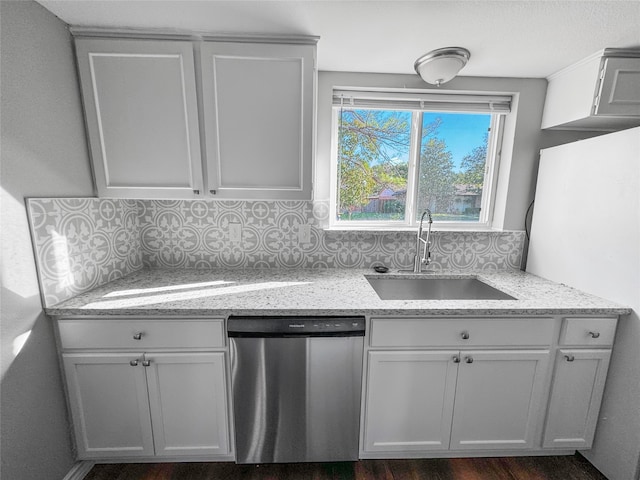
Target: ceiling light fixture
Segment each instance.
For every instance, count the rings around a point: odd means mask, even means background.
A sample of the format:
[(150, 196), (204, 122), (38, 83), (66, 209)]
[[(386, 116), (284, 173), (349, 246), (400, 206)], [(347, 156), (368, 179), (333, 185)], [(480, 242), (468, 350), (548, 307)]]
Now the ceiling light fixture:
[(434, 50), (424, 55), (417, 59), (414, 65), (415, 70), (425, 82), (438, 86), (449, 81), (454, 78), (467, 63), (470, 57), (470, 53), (467, 49), (459, 47), (447, 47)]

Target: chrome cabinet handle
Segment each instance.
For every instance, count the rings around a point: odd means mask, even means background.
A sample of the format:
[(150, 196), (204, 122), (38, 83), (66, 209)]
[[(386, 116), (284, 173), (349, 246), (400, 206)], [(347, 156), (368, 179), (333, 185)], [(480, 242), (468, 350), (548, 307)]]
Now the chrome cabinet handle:
[(573, 362), (575, 359), (576, 358), (572, 355), (564, 355), (565, 358), (567, 362)]
[(151, 361), (149, 360), (143, 360), (142, 365), (145, 367), (149, 367), (151, 363)]
[(140, 332), (133, 334), (133, 339), (136, 340), (141, 340), (142, 336), (142, 333)]
[(133, 360), (132, 360), (128, 363), (130, 363), (130, 366), (137, 366), (139, 364), (139, 360), (137, 359)]
[(469, 339), (470, 337), (469, 333), (467, 331), (463, 331), (461, 334), (461, 338), (465, 340)]
[(454, 363), (460, 363), (460, 357), (456, 355), (454, 355), (452, 359)]
[(465, 358), (465, 362), (468, 364), (474, 363), (472, 362), (474, 361), (472, 357), (468, 356), (466, 357)]
[(212, 189), (209, 191), (212, 195), (216, 195), (217, 193), (218, 192), (214, 189)]
[(600, 332), (590, 331), (588, 332), (591, 337), (595, 339), (600, 337)]
[(200, 190), (194, 189), (193, 192), (195, 195), (199, 195), (200, 194)]

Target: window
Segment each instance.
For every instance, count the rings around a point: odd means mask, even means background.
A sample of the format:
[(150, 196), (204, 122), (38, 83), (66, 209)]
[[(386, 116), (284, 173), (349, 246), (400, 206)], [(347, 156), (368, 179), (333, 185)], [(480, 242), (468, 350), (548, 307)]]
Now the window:
[(494, 186), (501, 139), (501, 120), (509, 111), (511, 98), (507, 96), (395, 91), (388, 92), (335, 89), (333, 97), (333, 154), (332, 227), (389, 229), (415, 226), (424, 210), (429, 208), (435, 225), (443, 227), (483, 227), (490, 226)]

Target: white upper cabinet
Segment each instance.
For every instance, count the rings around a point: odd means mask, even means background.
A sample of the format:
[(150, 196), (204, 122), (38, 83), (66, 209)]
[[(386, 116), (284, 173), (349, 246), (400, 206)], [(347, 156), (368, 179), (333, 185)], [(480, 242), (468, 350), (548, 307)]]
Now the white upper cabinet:
[(640, 50), (605, 49), (572, 66), (566, 68), (550, 76), (545, 103), (542, 122), (542, 129), (591, 130), (616, 131), (640, 125)]
[(315, 84), (315, 39), (311, 38), (308, 44), (253, 43), (231, 42), (206, 42), (201, 45), (202, 79), (202, 95), (206, 144), (207, 192), (212, 198), (229, 199), (311, 199)]
[[(316, 75), (315, 59), (317, 37), (263, 38), (256, 39), (217, 37), (202, 42), (177, 39), (158, 40), (146, 38), (129, 39), (93, 37), (90, 31), (76, 38), (77, 58), (91, 154), (98, 196), (133, 198), (185, 198), (310, 200), (312, 196), (312, 173)], [(201, 65), (194, 62), (194, 50), (200, 50)], [(206, 158), (201, 157), (201, 147), (205, 148)]]
[(128, 40), (95, 38), (76, 38), (77, 58), (91, 154), (98, 195), (104, 197), (147, 198), (195, 198), (203, 189), (203, 185), (193, 48), (193, 43), (186, 41)]

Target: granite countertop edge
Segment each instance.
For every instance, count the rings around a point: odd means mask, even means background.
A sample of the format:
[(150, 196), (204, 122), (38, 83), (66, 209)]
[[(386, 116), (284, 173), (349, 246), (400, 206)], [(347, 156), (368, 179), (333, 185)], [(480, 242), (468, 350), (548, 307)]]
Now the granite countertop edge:
[(226, 317), (230, 315), (363, 315), (440, 316), (451, 315), (480, 316), (491, 315), (512, 316), (569, 315), (623, 315), (632, 312), (629, 308), (522, 271), (446, 271), (430, 272), (419, 276), (443, 276), (447, 278), (475, 277), (515, 297), (515, 300), (380, 300), (366, 278), (375, 276), (387, 278), (416, 275), (394, 271), (381, 275), (370, 269), (228, 269), (203, 270), (183, 269), (142, 269), (133, 273), (45, 309), (48, 315), (56, 317), (146, 317)]

